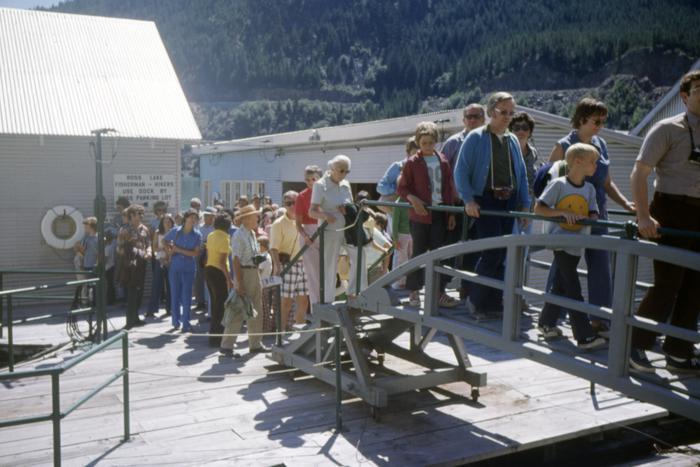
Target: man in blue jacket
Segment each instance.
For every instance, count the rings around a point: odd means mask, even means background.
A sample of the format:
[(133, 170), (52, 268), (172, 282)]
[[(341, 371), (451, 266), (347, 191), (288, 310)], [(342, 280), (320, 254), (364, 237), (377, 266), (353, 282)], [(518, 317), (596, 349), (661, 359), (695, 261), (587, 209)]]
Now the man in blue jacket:
[[(497, 92), (488, 97), (487, 112), (491, 120), (489, 124), (471, 131), (461, 146), (454, 172), (455, 184), (461, 198), (464, 202), (466, 214), (474, 219), (478, 239), (512, 234), (513, 218), (495, 216), (481, 216), (481, 209), (499, 211), (521, 210), (529, 208), (530, 203), (525, 165), (517, 138), (507, 130), (515, 112), (515, 100), (509, 93)], [(481, 315), (502, 311), (502, 294), (501, 290), (473, 284), (470, 291), (469, 300), (474, 313)], [(503, 280), (506, 249), (482, 251), (475, 272), (479, 275)]]

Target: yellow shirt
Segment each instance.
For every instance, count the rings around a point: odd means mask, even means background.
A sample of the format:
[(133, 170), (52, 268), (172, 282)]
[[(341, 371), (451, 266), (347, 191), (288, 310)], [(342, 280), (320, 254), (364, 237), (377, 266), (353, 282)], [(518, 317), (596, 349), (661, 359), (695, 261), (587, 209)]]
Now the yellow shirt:
[(298, 253), (299, 249), (299, 235), (297, 230), (295, 221), (288, 218), (286, 214), (273, 223), (270, 230), (270, 249), (276, 249), (280, 253), (284, 253), (288, 254), (292, 257)]
[(220, 269), (220, 258), (222, 254), (226, 254), (226, 267), (230, 272), (230, 267), (228, 257), (232, 252), (230, 242), (230, 234), (218, 229), (210, 233), (207, 238), (206, 249), (207, 247), (207, 261), (206, 266), (212, 266)]

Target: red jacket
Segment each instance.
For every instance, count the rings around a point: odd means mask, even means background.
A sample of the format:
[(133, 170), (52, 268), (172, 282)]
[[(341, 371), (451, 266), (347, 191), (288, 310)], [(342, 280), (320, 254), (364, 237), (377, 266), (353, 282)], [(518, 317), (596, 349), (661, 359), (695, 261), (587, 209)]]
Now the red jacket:
[[(430, 181), (428, 175), (427, 165), (422, 156), (421, 150), (409, 158), (403, 168), (399, 181), (397, 192), (401, 198), (407, 199), (408, 195), (413, 195), (419, 198), (427, 205), (431, 205), (432, 199), (430, 188)], [(442, 183), (441, 192), (444, 205), (453, 205), (455, 200), (455, 189), (452, 172), (449, 163), (441, 153), (435, 152), (439, 159), (442, 177)], [(409, 219), (415, 222), (427, 224), (431, 224), (431, 211), (425, 216), (418, 215), (412, 207), (409, 211)]]

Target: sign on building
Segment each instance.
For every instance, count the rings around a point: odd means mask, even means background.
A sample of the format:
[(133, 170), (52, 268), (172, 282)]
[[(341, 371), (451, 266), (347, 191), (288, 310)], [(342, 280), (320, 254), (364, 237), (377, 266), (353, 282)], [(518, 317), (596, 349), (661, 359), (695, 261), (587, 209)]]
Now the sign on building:
[(147, 206), (152, 206), (155, 201), (163, 200), (170, 206), (175, 206), (176, 200), (176, 183), (174, 174), (114, 174), (114, 192), (115, 200), (120, 196), (126, 196), (131, 202)]

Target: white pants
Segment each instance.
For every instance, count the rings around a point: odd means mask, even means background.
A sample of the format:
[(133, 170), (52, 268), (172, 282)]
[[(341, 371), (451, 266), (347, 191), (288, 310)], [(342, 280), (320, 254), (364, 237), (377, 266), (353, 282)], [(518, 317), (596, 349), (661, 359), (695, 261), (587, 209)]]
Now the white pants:
[(324, 284), (325, 290), (324, 299), (325, 303), (331, 303), (335, 300), (336, 279), (338, 259), (341, 246), (345, 244), (344, 233), (343, 231), (338, 232), (331, 228), (324, 231)]
[[(317, 238), (314, 242), (304, 253), (302, 257), (303, 265), (307, 280), (307, 285), (309, 293), (310, 304), (319, 303), (320, 299), (320, 268), (319, 239)], [(313, 224), (304, 224), (303, 228), (307, 235), (312, 236), (315, 232), (318, 226)], [(305, 243), (304, 238), (299, 238), (300, 247), (304, 247)]]
[[(412, 238), (410, 234), (399, 234), (398, 238), (401, 248), (396, 248), (393, 258), (392, 270), (405, 263), (412, 257)], [(405, 276), (397, 280), (393, 285), (394, 288), (405, 288), (406, 277)]]

